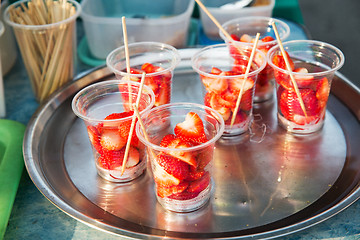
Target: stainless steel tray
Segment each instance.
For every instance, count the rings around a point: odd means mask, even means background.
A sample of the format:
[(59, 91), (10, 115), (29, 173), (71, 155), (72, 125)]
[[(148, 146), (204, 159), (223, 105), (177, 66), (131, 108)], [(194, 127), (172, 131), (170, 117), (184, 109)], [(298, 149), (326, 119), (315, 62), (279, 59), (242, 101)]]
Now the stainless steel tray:
[[(261, 238), (272, 238), (288, 234), (309, 227), (326, 219), (341, 211), (359, 198), (360, 160), (360, 130), (359, 126), (360, 112), (360, 91), (341, 75), (337, 75), (334, 80), (324, 127), (320, 132), (311, 135), (295, 136), (287, 133), (278, 126), (276, 118), (276, 107), (274, 100), (256, 105), (254, 111), (255, 119), (249, 132), (237, 137), (220, 139), (216, 144), (213, 180), (215, 185), (210, 202), (205, 207), (195, 212), (182, 214), (165, 211), (156, 201), (153, 182), (148, 170), (142, 177), (128, 184), (115, 184), (106, 181), (97, 176), (85, 127), (82, 122), (71, 111), (71, 101), (76, 92), (89, 84), (114, 77), (108, 69), (103, 66), (83, 74), (52, 96), (49, 101), (39, 108), (28, 124), (24, 139), (24, 157), (27, 170), (32, 180), (45, 197), (70, 216), (96, 228), (124, 236), (143, 239), (160, 239), (164, 237), (179, 239), (220, 238), (224, 239)], [(192, 71), (189, 59), (196, 49), (180, 50), (182, 57), (181, 65), (176, 70), (173, 83), (173, 101), (184, 101), (202, 103), (201, 85), (197, 75)]]

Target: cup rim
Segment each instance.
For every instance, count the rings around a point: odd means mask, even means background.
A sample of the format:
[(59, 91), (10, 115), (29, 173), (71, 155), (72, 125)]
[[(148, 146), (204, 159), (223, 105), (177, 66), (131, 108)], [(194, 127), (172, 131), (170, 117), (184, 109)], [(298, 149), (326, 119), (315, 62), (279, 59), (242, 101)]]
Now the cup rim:
[[(140, 83), (132, 81), (120, 80), (114, 79), (112, 80), (108, 80), (102, 81), (92, 84), (91, 84), (77, 92), (75, 96), (73, 97), (71, 105), (73, 111), (77, 116), (85, 121), (92, 122), (118, 122), (119, 120), (123, 121), (127, 120), (131, 120), (133, 116), (130, 116), (119, 119), (109, 119), (107, 120), (103, 119), (99, 119), (88, 117), (84, 115), (79, 111), (78, 110), (77, 105), (77, 101), (81, 96), (82, 94), (92, 88), (96, 88), (102, 85), (127, 84), (131, 84), (136, 86), (140, 86)], [(147, 86), (144, 83), (142, 92), (143, 94), (146, 89), (146, 93), (150, 95), (150, 99), (151, 101), (149, 105), (144, 109), (140, 112), (141, 115), (153, 107), (155, 102), (155, 95), (151, 89), (151, 88)]]
[[(201, 49), (194, 54), (191, 58), (191, 65), (194, 70), (199, 74), (209, 77), (224, 78), (228, 79), (245, 77), (245, 74), (232, 75), (226, 76), (215, 75), (201, 70), (197, 67), (196, 67), (194, 63), (196, 58), (205, 51), (216, 48), (222, 48), (226, 47), (227, 48), (229, 44), (225, 43), (220, 44), (210, 45)], [(251, 77), (261, 72), (265, 67), (267, 63), (266, 59), (266, 55), (260, 50), (256, 48), (256, 53), (258, 53), (262, 56), (263, 60), (262, 64), (256, 70), (252, 71), (249, 72), (248, 77)], [(250, 47), (252, 46), (248, 45), (246, 46)]]
[[(324, 71), (313, 73), (300, 73), (292, 71), (293, 76), (314, 76), (314, 77), (322, 75), (326, 75), (330, 73), (334, 72), (338, 70), (343, 66), (345, 59), (343, 52), (338, 48), (331, 44), (325, 42), (314, 40), (291, 40), (293, 41), (288, 41), (283, 43), (283, 47), (286, 48), (287, 46), (296, 44), (315, 45), (322, 46), (323, 48), (327, 48), (332, 50), (337, 54), (339, 55), (340, 61), (337, 65), (330, 69)], [(276, 45), (269, 50), (266, 56), (267, 62), (272, 68), (282, 73), (288, 74), (290, 72), (286, 69), (282, 69), (275, 65), (272, 61), (271, 56), (274, 52), (280, 48), (280, 46)]]
[(29, 25), (16, 23), (10, 20), (9, 16), (9, 12), (11, 8), (16, 7), (22, 4), (23, 3), (29, 2), (32, 0), (22, 0), (14, 3), (10, 5), (5, 9), (4, 14), (4, 18), (5, 22), (14, 28), (32, 30), (37, 30), (51, 28), (74, 21), (80, 14), (81, 12), (81, 6), (77, 1), (73, 0), (67, 0), (65, 1), (69, 2), (75, 6), (76, 10), (75, 14), (61, 21), (49, 24), (37, 25)]
[[(249, 16), (247, 17), (241, 17), (230, 20), (221, 25), (226, 31), (227, 26), (231, 24), (237, 23), (240, 21), (261, 21), (271, 23), (269, 22), (273, 21), (278, 24), (285, 28), (285, 34), (279, 38), (283, 41), (289, 37), (290, 33), (290, 28), (288, 24), (281, 20), (276, 18), (259, 16)], [(273, 41), (265, 42), (260, 42), (259, 41), (258, 46), (262, 46), (266, 45), (275, 44), (278, 42), (275, 38)], [(225, 41), (229, 41), (228, 40), (222, 32), (223, 31), (219, 30), (219, 34), (221, 38)], [(242, 42), (233, 40), (233, 42), (240, 43), (246, 45), (253, 45), (253, 43)]]
[[(147, 41), (142, 41), (144, 42), (140, 42), (130, 43), (128, 45), (128, 49), (139, 46), (150, 45), (155, 47), (159, 49), (165, 49), (173, 53), (173, 55), (174, 61), (172, 61), (171, 66), (163, 70), (153, 73), (146, 74), (146, 76), (160, 75), (166, 72), (174, 70), (177, 65), (179, 64), (181, 57), (176, 48), (168, 44), (159, 42)], [(125, 45), (124, 45), (115, 49), (108, 54), (106, 58), (106, 64), (107, 66), (113, 73), (118, 74), (122, 76), (126, 76), (141, 77), (142, 75), (143, 74), (126, 73), (128, 72), (121, 71), (117, 69), (111, 64), (111, 60), (118, 52), (123, 50), (125, 49)]]
[(144, 145), (153, 149), (157, 151), (195, 151), (206, 147), (214, 143), (221, 137), (223, 133), (225, 128), (225, 124), (223, 119), (219, 113), (215, 110), (202, 104), (186, 102), (178, 102), (174, 103), (171, 103), (162, 105), (154, 108), (147, 112), (143, 114), (142, 118), (147, 116), (153, 112), (156, 111), (170, 107), (174, 106), (176, 107), (180, 106), (184, 106), (200, 108), (207, 112), (210, 111), (212, 116), (216, 118), (219, 122), (220, 126), (219, 130), (215, 136), (208, 141), (204, 143), (192, 147), (186, 148), (172, 148), (162, 147), (160, 146), (147, 141), (143, 135), (141, 127), (138, 120), (135, 129), (136, 129), (136, 133), (139, 139)]

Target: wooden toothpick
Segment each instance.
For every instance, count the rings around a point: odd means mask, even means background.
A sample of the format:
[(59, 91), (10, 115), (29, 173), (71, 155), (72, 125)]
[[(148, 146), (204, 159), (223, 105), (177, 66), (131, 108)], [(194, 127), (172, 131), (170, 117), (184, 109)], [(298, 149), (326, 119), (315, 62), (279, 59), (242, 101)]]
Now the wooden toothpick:
[[(130, 61), (129, 57), (128, 40), (127, 33), (126, 20), (124, 16), (122, 18), (122, 22), (123, 36), (125, 52), (126, 70), (127, 74), (128, 74), (125, 79), (130, 81), (131, 80), (130, 73), (131, 69), (130, 68)], [(132, 100), (133, 99), (129, 98), (130, 110), (132, 107)], [(131, 87), (130, 83), (128, 84), (129, 94), (131, 94)]]
[[(135, 111), (132, 118), (132, 120), (128, 137), (124, 155), (122, 166), (121, 174), (122, 176), (125, 170), (128, 158), (131, 142), (134, 129), (136, 121), (136, 116)], [(142, 75), (142, 76), (138, 93), (136, 101), (136, 103), (132, 105), (134, 109), (134, 105), (137, 110), (138, 108), (141, 97), (143, 87), (146, 73), (144, 71)], [(131, 99), (130, 93), (129, 95), (129, 99)]]
[(257, 33), (253, 47), (247, 67), (244, 75), (244, 79), (238, 96), (235, 108), (232, 115), (231, 123), (230, 127), (232, 127), (234, 123), (236, 117), (240, 104), (244, 89), (246, 81), (248, 77), (252, 63), (256, 50), (258, 42), (260, 37), (260, 33)]
[(274, 21), (273, 20), (271, 24), (274, 30), (279, 46), (287, 68), (291, 80), (295, 91), (300, 103), (301, 108), (304, 113), (305, 117), (305, 122), (307, 117), (306, 109), (297, 84), (294, 77), (292, 73), (292, 71), (287, 55), (283, 46), (276, 26)]

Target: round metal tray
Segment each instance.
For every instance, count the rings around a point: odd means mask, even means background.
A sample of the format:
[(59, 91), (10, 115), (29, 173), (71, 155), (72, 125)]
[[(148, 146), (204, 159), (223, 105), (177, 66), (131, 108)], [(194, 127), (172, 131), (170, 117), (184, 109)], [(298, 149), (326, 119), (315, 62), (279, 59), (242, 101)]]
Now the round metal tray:
[[(63, 211), (76, 219), (94, 227), (123, 236), (144, 239), (159, 239), (164, 238), (191, 239), (207, 238), (238, 239), (247, 238), (258, 239), (278, 237), (309, 227), (326, 219), (341, 211), (359, 198), (360, 160), (360, 130), (359, 126), (360, 112), (360, 91), (340, 74), (335, 76), (329, 100), (324, 128), (315, 134), (293, 136), (277, 126), (276, 107), (274, 100), (255, 105), (254, 112), (254, 121), (249, 132), (240, 136), (231, 138), (221, 138), (216, 144), (213, 176), (214, 188), (210, 202), (200, 210), (190, 213), (175, 213), (164, 210), (156, 201), (154, 185), (149, 171), (136, 180), (126, 184), (117, 184), (108, 182), (97, 175), (85, 126), (71, 111), (71, 101), (76, 92), (90, 84), (115, 77), (107, 68), (102, 66), (83, 74), (52, 96), (49, 101), (40, 107), (29, 122), (24, 139), (24, 157), (27, 170), (32, 180), (45, 197)], [(181, 49), (182, 61), (174, 74), (172, 102), (183, 101), (202, 103), (202, 95), (201, 84), (196, 73), (192, 71), (189, 60), (196, 49)]]

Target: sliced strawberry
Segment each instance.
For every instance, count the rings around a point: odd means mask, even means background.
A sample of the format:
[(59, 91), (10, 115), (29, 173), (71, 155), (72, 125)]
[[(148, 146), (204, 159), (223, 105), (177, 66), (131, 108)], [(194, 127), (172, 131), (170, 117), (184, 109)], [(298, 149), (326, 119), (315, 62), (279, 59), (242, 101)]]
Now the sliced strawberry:
[[(183, 141), (179, 138), (172, 134), (167, 134), (162, 140), (160, 144), (160, 146), (170, 148), (187, 148), (192, 147), (192, 144)], [(197, 167), (197, 163), (194, 152), (184, 151), (172, 151), (168, 150), (170, 151), (166, 151), (166, 153), (183, 161), (196, 168)]]
[[(275, 55), (272, 60), (273, 64), (282, 69), (287, 70), (286, 64), (284, 59), (282, 55), (283, 54), (277, 54), (279, 55)], [(286, 51), (287, 58), (289, 62), (290, 67), (293, 72), (294, 69), (294, 64), (290, 57), (288, 53)]]
[(179, 194), (181, 193), (188, 187), (189, 183), (187, 182), (182, 182), (178, 185), (175, 185), (168, 187), (160, 185), (157, 185), (157, 195), (162, 198), (167, 197), (174, 194)]
[(236, 41), (240, 41), (240, 39), (237, 35), (233, 34), (231, 34), (231, 38)]
[[(244, 79), (243, 77), (235, 77), (233, 78), (229, 78), (228, 80), (229, 90), (233, 92), (238, 94), (242, 87)], [(254, 80), (251, 78), (247, 78), (245, 81), (244, 88), (243, 92), (244, 92), (254, 87)]]
[(107, 129), (103, 129), (102, 133), (100, 137), (100, 143), (103, 149), (110, 150), (119, 150), (126, 145), (127, 139), (120, 136), (119, 132), (117, 130)]
[(153, 173), (156, 184), (167, 187), (176, 185), (180, 184), (180, 180), (177, 178), (168, 173), (155, 161), (153, 164)]
[(196, 170), (197, 171), (204, 171), (204, 170), (212, 160), (213, 158), (214, 149), (214, 145), (210, 145), (200, 151), (197, 157), (198, 166)]
[(159, 166), (161, 167), (169, 174), (181, 181), (182, 180), (188, 177), (190, 169), (189, 165), (186, 163), (176, 158), (166, 154), (161, 153), (157, 156), (156, 160)]
[[(228, 87), (228, 83), (226, 79), (223, 77), (215, 77), (217, 76), (212, 77), (201, 75), (201, 78), (202, 82), (207, 90), (208, 91), (214, 92), (220, 94), (225, 91), (226, 91)], [(221, 76), (225, 76), (224, 72), (218, 75)]]
[(184, 141), (193, 143), (198, 144), (203, 143), (207, 141), (207, 138), (205, 134), (204, 127), (203, 123), (199, 115), (193, 112), (189, 112), (186, 116), (184, 121), (180, 123), (179, 123), (175, 126), (174, 131), (175, 135)]
[(328, 79), (325, 77), (320, 80), (316, 80), (317, 84), (316, 89), (316, 96), (319, 101), (324, 102), (326, 103), (329, 95), (330, 89), (330, 85)]
[(254, 38), (247, 34), (243, 34), (240, 38), (241, 43), (242, 42), (245, 42), (250, 43), (254, 41)]
[(204, 101), (206, 106), (208, 106), (213, 109), (216, 110), (223, 118), (225, 122), (230, 117), (231, 113), (231, 112), (230, 108), (226, 107), (223, 105), (218, 101), (219, 99), (218, 95), (214, 93), (208, 93)]
[(272, 37), (270, 36), (266, 36), (262, 38), (261, 41), (264, 42), (270, 42), (276, 40)]
[(204, 168), (197, 170), (199, 169), (193, 168), (191, 168), (188, 178), (185, 180), (190, 181), (194, 181), (202, 177), (205, 173), (206, 172), (202, 169)]
[(311, 86), (313, 83), (314, 77), (310, 75), (304, 75), (308, 73), (308, 70), (305, 68), (297, 68), (296, 70), (295, 68), (293, 72), (298, 73), (305, 74), (303, 75), (294, 74), (294, 78), (299, 88), (306, 88), (311, 87)]
[(113, 113), (109, 115), (106, 118), (105, 116), (105, 120), (109, 120), (120, 119), (131, 116), (134, 114), (134, 111), (128, 111), (124, 112), (118, 113)]
[(220, 68), (212, 67), (210, 74), (219, 75), (222, 73), (222, 70), (218, 69)]
[(169, 82), (164, 82), (160, 84), (158, 94), (156, 95), (155, 102), (154, 106), (159, 106), (165, 104), (170, 103), (171, 99), (171, 83)]
[(190, 183), (186, 191), (192, 193), (199, 193), (205, 189), (207, 188), (210, 183), (210, 176), (209, 172), (206, 172), (201, 178), (194, 181)]
[(242, 96), (241, 98), (240, 105), (240, 109), (244, 110), (245, 111), (250, 111), (252, 109), (253, 103), (253, 93), (252, 89), (248, 89), (250, 90), (245, 91)]
[[(124, 157), (125, 153), (125, 148), (120, 149), (122, 150), (110, 151), (104, 151), (102, 155), (100, 157), (98, 161), (100, 166), (105, 169), (112, 170), (120, 170), (122, 167)], [(130, 146), (128, 157), (126, 164), (126, 168), (129, 168), (134, 166), (138, 164), (140, 160), (139, 152), (135, 148), (131, 147)]]
[[(300, 103), (296, 93), (293, 91), (286, 90), (282, 90), (280, 97), (280, 101), (279, 106), (280, 106), (280, 110), (284, 117), (289, 120), (292, 121), (294, 120), (294, 116), (297, 115), (304, 116), (304, 113), (300, 105)], [(308, 116), (314, 116), (319, 114), (321, 110), (317, 99), (316, 100), (316, 95), (314, 91), (306, 88), (307, 89), (299, 89), (301, 97), (305, 106), (305, 109)]]
[(89, 138), (90, 141), (95, 150), (101, 154), (102, 150), (100, 142), (100, 134), (97, 128), (97, 127), (89, 125), (87, 128), (87, 130)]

